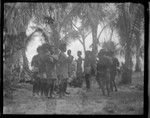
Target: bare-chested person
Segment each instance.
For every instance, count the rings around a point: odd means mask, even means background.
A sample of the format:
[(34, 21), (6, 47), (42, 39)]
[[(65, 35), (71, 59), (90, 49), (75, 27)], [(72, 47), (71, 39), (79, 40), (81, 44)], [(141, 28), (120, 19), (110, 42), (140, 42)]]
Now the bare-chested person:
[(57, 74), (59, 81), (58, 79), (59, 83), (59, 93), (60, 97), (64, 96), (66, 94), (70, 94), (65, 90), (67, 90), (67, 86), (68, 72), (68, 58), (65, 53), (66, 51), (66, 44), (61, 44), (59, 48), (61, 52), (60, 52), (58, 60), (58, 67), (57, 65), (58, 72), (58, 76)]

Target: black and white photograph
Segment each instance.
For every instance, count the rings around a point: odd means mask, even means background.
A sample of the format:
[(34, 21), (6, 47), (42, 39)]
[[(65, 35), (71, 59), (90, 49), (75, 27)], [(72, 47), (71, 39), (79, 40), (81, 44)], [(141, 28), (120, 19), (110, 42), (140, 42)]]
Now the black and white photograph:
[(140, 3), (125, 2), (121, 3), (112, 3), (107, 2), (103, 3), (77, 3), (65, 2), (61, 3), (57, 2), (5, 2), (3, 5), (3, 30), (2, 28), (3, 36), (3, 89), (3, 114), (40, 114), (47, 115), (60, 114), (95, 115), (144, 115), (144, 57), (145, 59), (144, 50), (145, 41), (144, 26), (145, 19), (144, 14), (144, 5)]

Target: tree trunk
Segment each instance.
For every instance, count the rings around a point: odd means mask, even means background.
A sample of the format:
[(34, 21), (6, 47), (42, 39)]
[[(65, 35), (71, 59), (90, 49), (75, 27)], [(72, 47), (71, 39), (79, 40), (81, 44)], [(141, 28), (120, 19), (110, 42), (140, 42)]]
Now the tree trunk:
[(111, 30), (110, 41), (112, 41), (113, 31), (114, 33), (114, 28), (112, 26)]
[(92, 28), (92, 36), (93, 40), (92, 53), (93, 54), (92, 57), (93, 57), (92, 60), (92, 66), (94, 70), (95, 72), (96, 70), (96, 59), (98, 51), (98, 49), (97, 45), (98, 47), (97, 42), (98, 42), (97, 39), (97, 31), (98, 25), (93, 25)]
[(125, 65), (123, 70), (122, 79), (122, 83), (125, 84), (130, 84), (132, 81), (132, 59), (130, 46), (131, 45), (127, 44), (127, 47), (125, 51)]
[(140, 72), (141, 71), (140, 64), (140, 42), (141, 44), (140, 37), (140, 32), (136, 31), (135, 33), (136, 37), (136, 43), (135, 41), (136, 45), (136, 61), (135, 72)]
[(141, 72), (140, 63), (139, 50), (140, 49), (137, 49), (136, 56), (136, 61), (135, 72)]
[(23, 48), (23, 53), (22, 51), (23, 59), (23, 71), (22, 69), (24, 76), (24, 80), (25, 78), (25, 73), (27, 73), (31, 78), (32, 73), (30, 69), (29, 70), (28, 60), (26, 56), (26, 52), (25, 54), (26, 48)]
[(98, 51), (97, 44), (97, 26), (94, 26), (93, 24), (92, 29), (92, 34), (93, 42), (92, 51), (94, 55), (96, 55)]
[(83, 39), (83, 43), (82, 46), (83, 44), (84, 56), (86, 51), (85, 43), (85, 39)]
[(123, 20), (124, 18), (123, 22), (124, 20), (125, 32), (124, 30), (125, 35), (124, 36), (126, 41), (125, 56), (125, 65), (123, 70), (122, 79), (121, 83), (126, 84), (130, 84), (132, 81), (132, 61), (131, 48), (131, 44), (133, 39), (132, 38), (133, 34), (132, 36), (133, 32), (132, 31), (132, 25), (130, 20), (129, 19), (128, 12), (126, 12), (125, 5), (121, 8), (124, 8), (122, 9), (123, 15)]

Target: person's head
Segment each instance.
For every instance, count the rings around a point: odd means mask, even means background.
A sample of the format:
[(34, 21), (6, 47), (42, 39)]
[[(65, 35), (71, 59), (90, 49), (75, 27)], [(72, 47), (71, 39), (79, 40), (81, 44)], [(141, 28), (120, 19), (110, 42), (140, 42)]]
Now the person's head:
[(102, 56), (106, 55), (106, 53), (107, 53), (105, 49), (101, 49), (98, 54), (98, 58), (100, 58)]
[(66, 44), (64, 43), (62, 44), (60, 44), (59, 48), (62, 52), (66, 52)]
[(47, 53), (49, 50), (49, 44), (45, 43), (41, 46), (41, 47), (43, 51), (43, 53)]
[(85, 52), (85, 57), (89, 58), (91, 53), (92, 52), (88, 50), (88, 51)]
[(110, 50), (108, 51), (107, 52), (107, 56), (113, 57), (114, 56), (114, 52)]
[(55, 49), (54, 45), (49, 45), (48, 51), (49, 50), (51, 54), (54, 54), (55, 50)]
[(79, 52), (78, 50), (77, 55), (79, 58), (82, 54), (82, 52), (80, 51)]
[(38, 54), (39, 54), (43, 53), (42, 47), (40, 45), (37, 49)]
[(71, 50), (68, 50), (67, 53), (70, 57), (71, 54)]

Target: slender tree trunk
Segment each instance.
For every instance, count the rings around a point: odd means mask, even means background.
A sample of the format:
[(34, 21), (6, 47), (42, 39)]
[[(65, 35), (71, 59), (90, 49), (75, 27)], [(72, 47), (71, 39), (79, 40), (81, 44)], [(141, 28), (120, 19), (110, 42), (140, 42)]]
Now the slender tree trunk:
[(98, 44), (97, 37), (97, 31), (98, 25), (93, 25), (92, 28), (92, 33), (93, 43), (92, 50), (93, 54), (92, 52), (93, 55), (92, 58), (93, 56), (92, 61), (92, 65), (94, 69), (95, 72), (96, 70), (96, 59), (98, 51), (98, 49), (97, 45), (98, 47), (97, 42)]
[(112, 41), (113, 31), (114, 33), (114, 28), (112, 26), (111, 30), (110, 41)]
[(92, 27), (92, 34), (93, 42), (92, 51), (95, 56), (98, 52), (97, 41), (97, 27), (98, 26), (94, 25)]
[(139, 40), (140, 36), (140, 32), (136, 32), (135, 34), (136, 36), (136, 61), (135, 72), (140, 72), (141, 71), (140, 64), (140, 38)]
[(123, 70), (122, 79), (122, 83), (125, 84), (130, 84), (132, 81), (132, 59), (131, 50), (132, 36), (132, 31), (131, 22), (127, 19), (129, 19), (128, 14), (125, 9), (125, 6), (123, 6), (123, 10), (122, 10), (124, 18), (125, 29), (126, 29), (125, 31), (125, 35), (124, 35), (126, 39), (126, 43), (125, 54), (125, 65)]
[(83, 39), (83, 44), (84, 56), (86, 51), (85, 43), (85, 39)]
[(125, 52), (125, 75), (127, 76), (123, 76), (126, 78), (122, 78), (127, 82), (124, 83), (128, 84), (132, 82), (131, 75), (132, 77), (132, 58), (130, 46), (131, 45), (127, 44), (128, 45)]
[(140, 64), (139, 49), (137, 49), (136, 55), (136, 59), (135, 72), (140, 72), (141, 71)]

